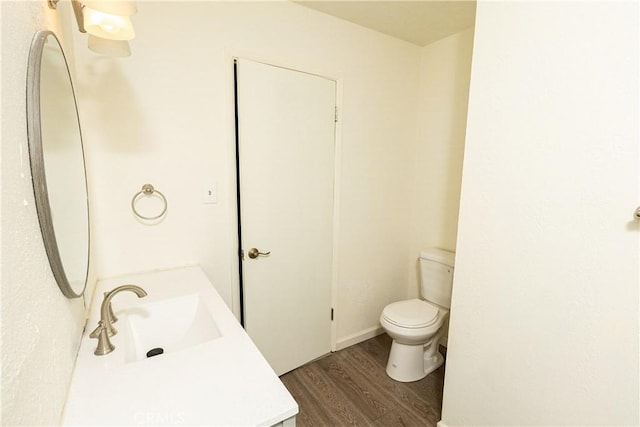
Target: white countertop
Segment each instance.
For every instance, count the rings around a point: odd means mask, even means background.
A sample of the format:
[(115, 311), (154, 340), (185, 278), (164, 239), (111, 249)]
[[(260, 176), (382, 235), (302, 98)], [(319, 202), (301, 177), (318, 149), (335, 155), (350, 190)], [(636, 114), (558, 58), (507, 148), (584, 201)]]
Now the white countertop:
[[(97, 285), (89, 321), (83, 336), (63, 417), (63, 425), (221, 425), (227, 426), (274, 425), (299, 413), (297, 404), (198, 266), (103, 279)], [(96, 339), (89, 339), (89, 335), (98, 323), (103, 293), (123, 284), (135, 284), (146, 290), (149, 296), (139, 299), (131, 292), (118, 293), (111, 302), (116, 316), (129, 308), (176, 296), (198, 293), (212, 315), (222, 336), (187, 349), (168, 353), (139, 361), (127, 362), (122, 348), (126, 333), (118, 333), (110, 339), (116, 348), (111, 354), (95, 357)], [(119, 322), (113, 325), (118, 329)]]

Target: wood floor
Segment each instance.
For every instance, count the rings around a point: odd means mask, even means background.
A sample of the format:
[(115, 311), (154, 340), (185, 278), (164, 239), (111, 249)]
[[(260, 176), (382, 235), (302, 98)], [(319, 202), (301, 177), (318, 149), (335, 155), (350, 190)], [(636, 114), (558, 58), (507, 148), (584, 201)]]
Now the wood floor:
[(318, 426), (435, 426), (440, 419), (444, 371), (444, 366), (419, 381), (408, 383), (395, 382), (386, 375), (385, 369), (391, 343), (391, 339), (384, 334), (337, 352), (299, 368), (280, 377), (283, 382), (298, 403), (300, 411), (296, 420), (297, 427)]

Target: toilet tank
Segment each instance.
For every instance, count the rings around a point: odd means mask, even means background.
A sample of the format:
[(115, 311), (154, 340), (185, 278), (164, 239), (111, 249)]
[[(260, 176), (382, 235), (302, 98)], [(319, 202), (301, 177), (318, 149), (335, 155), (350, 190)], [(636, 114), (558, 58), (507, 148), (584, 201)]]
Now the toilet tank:
[(422, 298), (445, 308), (450, 308), (451, 298), (452, 283), (454, 268), (454, 261), (455, 253), (441, 249), (431, 248), (420, 252), (421, 292)]

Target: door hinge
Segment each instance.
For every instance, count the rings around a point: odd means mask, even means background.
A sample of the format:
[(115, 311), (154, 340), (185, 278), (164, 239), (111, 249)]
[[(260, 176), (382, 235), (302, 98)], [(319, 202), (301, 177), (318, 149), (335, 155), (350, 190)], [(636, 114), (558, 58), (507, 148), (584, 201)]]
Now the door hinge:
[(334, 113), (334, 122), (338, 123), (338, 108), (339, 107), (335, 106)]
[(331, 308), (331, 321), (335, 320), (334, 319), (334, 310), (335, 309)]

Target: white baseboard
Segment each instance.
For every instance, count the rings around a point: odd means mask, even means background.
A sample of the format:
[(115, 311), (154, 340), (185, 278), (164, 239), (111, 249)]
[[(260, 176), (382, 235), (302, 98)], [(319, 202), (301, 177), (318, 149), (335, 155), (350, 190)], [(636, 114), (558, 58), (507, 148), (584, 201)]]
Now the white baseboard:
[(356, 344), (384, 333), (384, 329), (380, 326), (369, 328), (341, 339), (336, 342), (336, 347), (335, 351), (338, 351)]
[(436, 427), (448, 427), (448, 425), (441, 420), (439, 421), (438, 421), (436, 425), (438, 426)]

